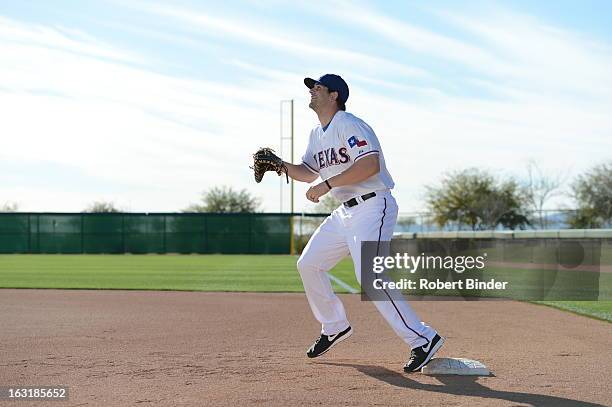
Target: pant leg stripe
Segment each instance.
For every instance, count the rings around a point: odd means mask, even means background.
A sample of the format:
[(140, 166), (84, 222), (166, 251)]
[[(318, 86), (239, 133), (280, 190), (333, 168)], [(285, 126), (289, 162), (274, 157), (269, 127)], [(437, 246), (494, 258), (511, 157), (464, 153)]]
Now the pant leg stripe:
[[(383, 287), (383, 291), (387, 296), (391, 302), (394, 308), (400, 317), (400, 318), (407, 329), (408, 329), (418, 336), (424, 339), (429, 343), (430, 341), (424, 336), (420, 334), (410, 327), (406, 322), (400, 311), (391, 297), (387, 291)], [(387, 205), (386, 198), (384, 198), (385, 205), (383, 211), (380, 228), (379, 229), (379, 234), (377, 244), (377, 257), (379, 253), (379, 248), (382, 230), (384, 223), (384, 219), (386, 215), (386, 211)]]

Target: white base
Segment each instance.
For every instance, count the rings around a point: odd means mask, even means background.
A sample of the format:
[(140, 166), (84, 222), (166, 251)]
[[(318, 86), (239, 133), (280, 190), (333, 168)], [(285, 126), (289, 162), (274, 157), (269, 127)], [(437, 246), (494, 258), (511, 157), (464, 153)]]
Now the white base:
[(469, 375), (486, 376), (490, 375), (490, 371), (485, 365), (478, 361), (462, 358), (434, 358), (425, 366), (421, 370), (423, 374), (430, 375)]

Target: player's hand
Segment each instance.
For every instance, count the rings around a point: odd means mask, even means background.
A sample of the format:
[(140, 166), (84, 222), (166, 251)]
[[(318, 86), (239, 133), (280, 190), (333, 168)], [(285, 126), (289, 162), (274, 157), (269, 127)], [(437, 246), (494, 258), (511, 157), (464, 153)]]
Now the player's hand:
[(323, 182), (311, 187), (310, 187), (306, 193), (306, 198), (311, 201), (315, 203), (318, 203), (320, 198), (324, 195), (329, 192), (329, 187)]

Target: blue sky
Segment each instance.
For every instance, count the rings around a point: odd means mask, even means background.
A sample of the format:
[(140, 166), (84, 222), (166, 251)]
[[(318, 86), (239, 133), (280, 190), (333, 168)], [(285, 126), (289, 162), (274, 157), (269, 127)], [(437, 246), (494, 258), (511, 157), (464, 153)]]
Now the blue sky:
[[(0, 2), (0, 25), (0, 202), (15, 202), (25, 211), (80, 211), (94, 200), (108, 200), (129, 211), (179, 211), (197, 200), (203, 189), (222, 184), (245, 189), (262, 198), (265, 211), (279, 211), (279, 179), (268, 175), (262, 184), (255, 185), (248, 167), (251, 152), (264, 144), (279, 149), (279, 101), (295, 99), (295, 160), (305, 150), (309, 130), (317, 123), (301, 78), (336, 72), (346, 79), (351, 89), (348, 110), (367, 121), (379, 136), (391, 174), (396, 182), (395, 194), (403, 212), (422, 210), (424, 186), (436, 184), (444, 172), (475, 166), (488, 169), (502, 176), (524, 177), (527, 160), (535, 160), (544, 172), (577, 175), (591, 166), (612, 158), (612, 27), (612, 3), (606, 1), (407, 2), (301, 1), (150, 2), (117, 0), (104, 2), (44, 1)], [(314, 209), (303, 197), (307, 185), (296, 185), (296, 211)], [(548, 206), (571, 206), (569, 199), (559, 198)]]

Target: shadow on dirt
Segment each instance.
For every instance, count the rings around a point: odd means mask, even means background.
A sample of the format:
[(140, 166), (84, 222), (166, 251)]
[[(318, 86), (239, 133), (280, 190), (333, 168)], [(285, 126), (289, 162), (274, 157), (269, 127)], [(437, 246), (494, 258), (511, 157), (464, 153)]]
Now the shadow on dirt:
[(390, 370), (380, 366), (355, 364), (335, 362), (314, 362), (320, 364), (353, 368), (368, 376), (394, 386), (403, 388), (462, 396), (468, 396), (502, 400), (535, 406), (544, 406), (567, 407), (573, 406), (590, 407), (600, 407), (604, 405), (582, 401), (540, 394), (501, 391), (488, 388), (477, 382), (477, 376), (435, 376), (443, 385), (424, 384), (410, 378), (410, 375)]

